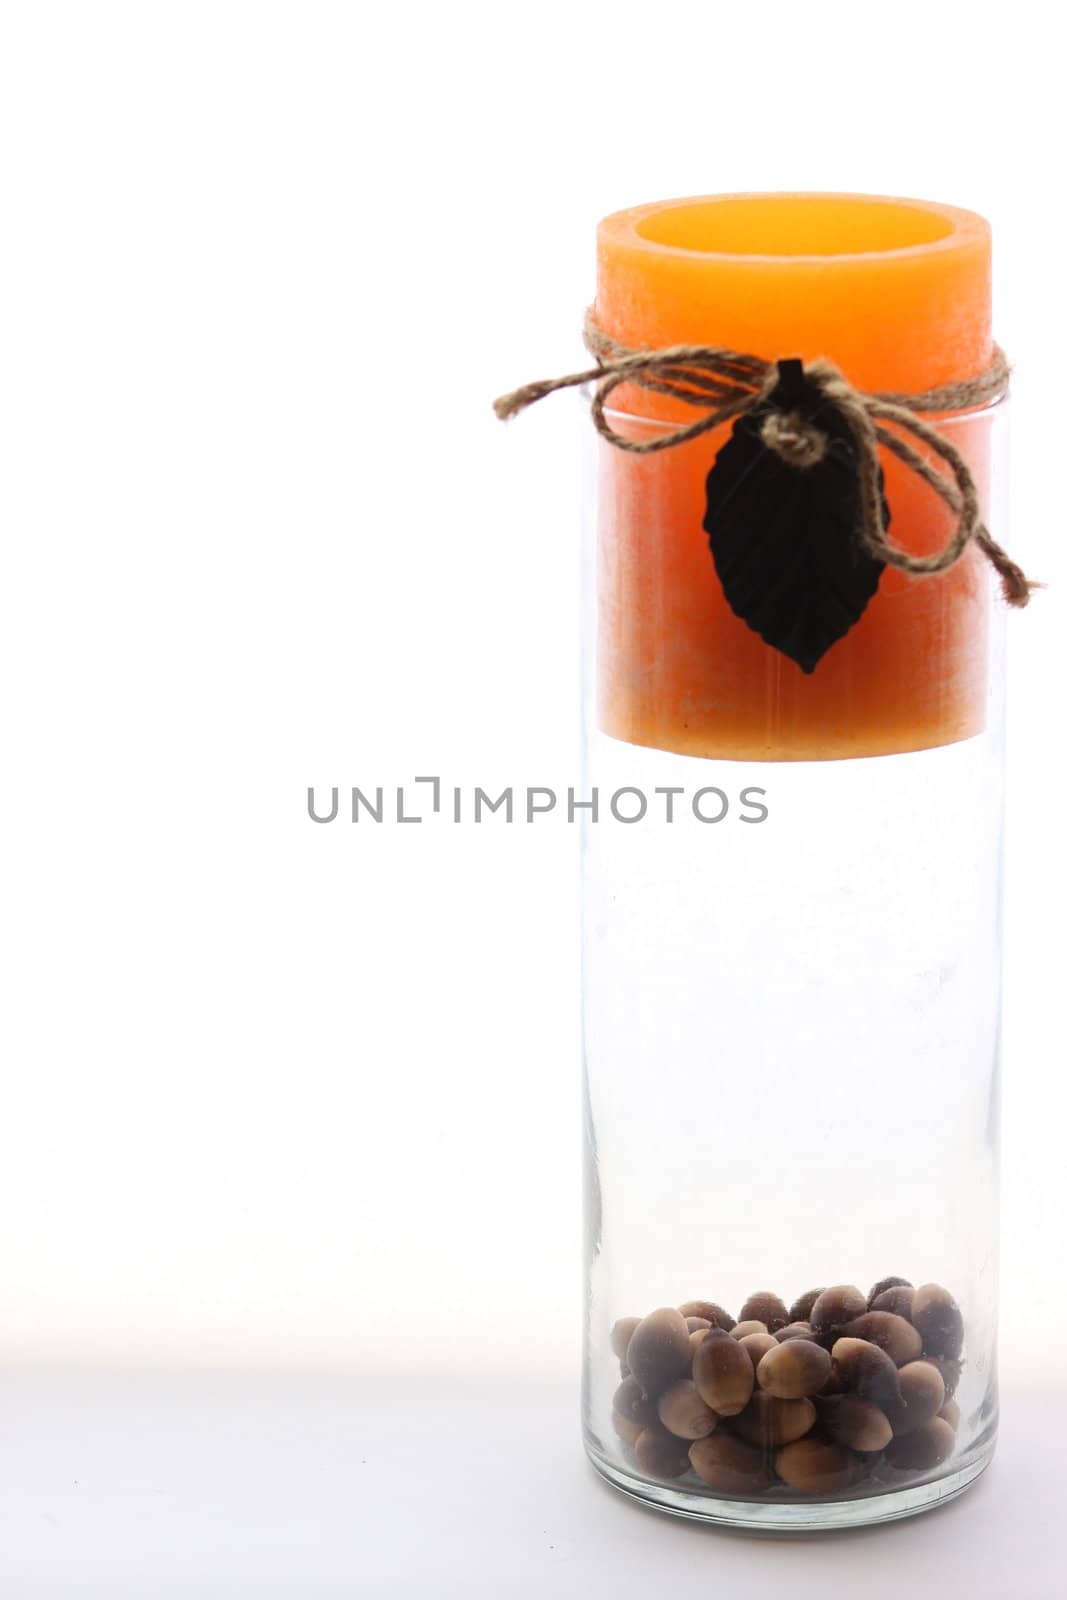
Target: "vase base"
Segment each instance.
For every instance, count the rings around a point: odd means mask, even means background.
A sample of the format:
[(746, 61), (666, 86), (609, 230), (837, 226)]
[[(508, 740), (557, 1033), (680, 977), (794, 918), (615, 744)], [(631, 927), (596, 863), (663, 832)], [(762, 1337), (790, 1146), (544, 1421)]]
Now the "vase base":
[(970, 1451), (968, 1460), (947, 1474), (896, 1488), (882, 1484), (832, 1500), (727, 1497), (648, 1480), (620, 1468), (587, 1444), (587, 1452), (596, 1471), (619, 1491), (646, 1505), (690, 1520), (750, 1531), (800, 1533), (864, 1527), (911, 1516), (939, 1507), (961, 1494), (983, 1473), (992, 1460), (996, 1440), (990, 1439), (979, 1449)]

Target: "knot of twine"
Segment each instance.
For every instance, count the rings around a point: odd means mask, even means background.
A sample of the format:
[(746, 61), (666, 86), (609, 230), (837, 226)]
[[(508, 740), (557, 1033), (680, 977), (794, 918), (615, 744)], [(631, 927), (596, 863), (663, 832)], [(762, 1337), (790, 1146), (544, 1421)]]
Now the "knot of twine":
[[(820, 403), (813, 414), (772, 409), (761, 424), (763, 444), (800, 470), (815, 466), (825, 455), (830, 439), (816, 421), (824, 405), (846, 431), (854, 446), (859, 494), (859, 538), (873, 557), (916, 576), (944, 572), (958, 561), (973, 539), (998, 574), (1006, 600), (1014, 607), (1026, 606), (1036, 586), (991, 536), (982, 519), (977, 487), (969, 465), (957, 447), (919, 414), (961, 411), (993, 402), (1008, 392), (1011, 367), (997, 345), (989, 366), (976, 377), (915, 394), (858, 391), (832, 362), (821, 358), (804, 365), (804, 376), (819, 391)], [(603, 333), (589, 311), (585, 319), (584, 342), (598, 364), (587, 370), (525, 385), (494, 401), (495, 414), (504, 421), (558, 390), (592, 384), (591, 416), (598, 433), (615, 448), (640, 455), (680, 446), (767, 402), (778, 380), (777, 363), (716, 346), (678, 345), (656, 350), (631, 350)], [(926, 556), (914, 555), (889, 543), (883, 519), (878, 447), (888, 449), (931, 488), (952, 511), (955, 521), (942, 550)], [(627, 383), (680, 400), (704, 415), (645, 441), (628, 438), (614, 427), (605, 407), (615, 388)], [(930, 463), (911, 441), (921, 441), (945, 466), (945, 471)]]

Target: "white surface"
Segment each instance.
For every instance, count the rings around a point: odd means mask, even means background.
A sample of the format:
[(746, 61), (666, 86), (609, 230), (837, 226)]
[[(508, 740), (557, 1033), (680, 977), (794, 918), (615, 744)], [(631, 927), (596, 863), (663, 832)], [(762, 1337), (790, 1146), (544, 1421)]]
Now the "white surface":
[(640, 1508), (599, 1481), (580, 1450), (573, 1383), (426, 1374), (368, 1378), (289, 1375), (38, 1374), (6, 1374), (0, 1394), (0, 1588), (5, 1600), (174, 1600), (440, 1596), (509, 1600), (608, 1595), (637, 1600), (660, 1594), (788, 1594), (792, 1600), (899, 1600), (900, 1595), (1051, 1600), (1061, 1592), (1064, 1398), (1009, 1392), (1000, 1448), (991, 1470), (959, 1500), (932, 1513), (879, 1529), (829, 1535), (767, 1538), (701, 1528)]

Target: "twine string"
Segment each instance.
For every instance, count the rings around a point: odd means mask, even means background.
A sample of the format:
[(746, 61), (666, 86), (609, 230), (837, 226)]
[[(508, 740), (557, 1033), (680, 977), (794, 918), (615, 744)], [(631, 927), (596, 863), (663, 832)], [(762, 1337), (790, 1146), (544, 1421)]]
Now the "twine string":
[[(820, 401), (813, 416), (790, 410), (770, 410), (760, 427), (763, 443), (801, 470), (814, 465), (825, 455), (828, 439), (816, 420), (823, 411), (831, 412), (847, 433), (855, 453), (859, 502), (859, 537), (872, 557), (917, 576), (944, 572), (957, 563), (973, 540), (999, 575), (1006, 600), (1014, 607), (1026, 606), (1036, 585), (993, 538), (982, 519), (977, 486), (967, 461), (954, 443), (919, 414), (966, 410), (993, 402), (1007, 393), (1011, 371), (1003, 352), (996, 345), (989, 366), (976, 377), (918, 393), (863, 392), (855, 388), (832, 362), (821, 358), (804, 365), (804, 376), (819, 391)], [(556, 378), (528, 383), (494, 402), (496, 414), (504, 421), (559, 390), (592, 384), (591, 413), (596, 431), (615, 448), (641, 456), (679, 447), (766, 403), (779, 380), (777, 363), (722, 347), (681, 344), (654, 350), (632, 350), (602, 332), (590, 311), (585, 318), (584, 343), (597, 362), (593, 368)], [(953, 526), (941, 550), (922, 557), (889, 542), (883, 518), (879, 460), (880, 446), (893, 454), (940, 498), (953, 514)], [(617, 431), (607, 406), (616, 389), (626, 383), (680, 401), (702, 414), (649, 439), (632, 439)], [(918, 446), (922, 446), (943, 465), (934, 465)]]

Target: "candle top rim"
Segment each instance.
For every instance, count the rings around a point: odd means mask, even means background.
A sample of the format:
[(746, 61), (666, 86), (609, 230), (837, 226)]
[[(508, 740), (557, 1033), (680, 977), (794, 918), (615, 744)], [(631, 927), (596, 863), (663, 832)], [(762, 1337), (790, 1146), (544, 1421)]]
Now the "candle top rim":
[[(600, 221), (598, 232), (602, 241), (663, 258), (782, 267), (788, 261), (828, 266), (929, 257), (989, 241), (990, 223), (975, 211), (935, 201), (873, 194), (827, 191), (743, 191), (650, 202), (613, 213)], [(810, 245), (813, 228), (830, 242), (831, 248), (791, 248), (789, 242)], [(738, 248), (747, 238), (761, 248)], [(863, 248), (847, 248), (848, 243), (863, 238)], [(850, 235), (849, 226), (860, 229)]]

